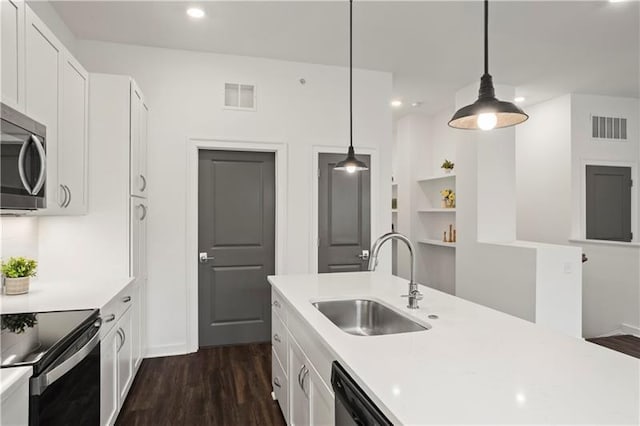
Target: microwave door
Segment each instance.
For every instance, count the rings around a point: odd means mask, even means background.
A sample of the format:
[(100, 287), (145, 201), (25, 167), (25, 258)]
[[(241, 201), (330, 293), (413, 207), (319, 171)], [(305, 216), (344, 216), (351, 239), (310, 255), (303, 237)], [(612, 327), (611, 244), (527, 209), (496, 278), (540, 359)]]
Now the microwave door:
[(38, 207), (36, 195), (43, 195), (45, 164), (44, 148), (38, 138), (13, 125), (3, 122), (2, 131), (2, 139), (0, 149), (0, 177), (1, 195), (0, 206), (4, 209), (34, 209)]

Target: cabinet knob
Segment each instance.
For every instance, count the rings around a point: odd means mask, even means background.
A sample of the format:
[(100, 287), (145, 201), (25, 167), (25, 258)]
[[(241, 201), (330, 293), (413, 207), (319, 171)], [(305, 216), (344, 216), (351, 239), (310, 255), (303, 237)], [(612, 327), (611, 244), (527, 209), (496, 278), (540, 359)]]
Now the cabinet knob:
[(276, 333), (275, 335), (274, 333), (273, 339), (277, 342), (281, 342), (280, 336)]

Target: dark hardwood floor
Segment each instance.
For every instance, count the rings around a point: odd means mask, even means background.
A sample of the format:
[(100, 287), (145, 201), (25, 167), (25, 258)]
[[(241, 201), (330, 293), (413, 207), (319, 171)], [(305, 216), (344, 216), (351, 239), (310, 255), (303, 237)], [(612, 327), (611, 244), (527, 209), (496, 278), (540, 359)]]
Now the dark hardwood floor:
[(271, 343), (257, 344), (199, 349), (197, 353), (187, 355), (148, 359), (144, 360), (138, 374), (116, 422), (118, 426), (133, 425), (286, 425), (277, 403), (271, 399)]
[(640, 338), (630, 335), (620, 335), (619, 336), (615, 336), (586, 339), (591, 342), (617, 351), (640, 359)]

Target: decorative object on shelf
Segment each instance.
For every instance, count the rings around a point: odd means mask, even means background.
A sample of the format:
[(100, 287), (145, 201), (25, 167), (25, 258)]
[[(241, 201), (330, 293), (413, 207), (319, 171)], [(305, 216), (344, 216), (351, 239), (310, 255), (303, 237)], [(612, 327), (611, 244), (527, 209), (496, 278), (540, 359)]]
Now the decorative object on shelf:
[(454, 168), (454, 166), (455, 164), (447, 159), (445, 159), (441, 167), (444, 171), (446, 173), (451, 173), (451, 172)]
[(455, 206), (455, 202), (456, 198), (455, 193), (452, 189), (444, 189), (440, 191), (440, 193), (442, 197), (441, 202), (441, 207), (444, 208), (454, 208)]
[(453, 224), (449, 224), (449, 230), (447, 233), (446, 229), (443, 233), (443, 238), (442, 242), (447, 243), (455, 243), (456, 241), (456, 231), (457, 230), (453, 229)]
[(457, 241), (457, 230), (455, 229), (453, 229), (453, 243), (456, 243)]
[(492, 77), (489, 73), (488, 66), (488, 0), (484, 0), (484, 73), (481, 78), (479, 93), (478, 99), (474, 103), (459, 109), (448, 123), (450, 127), (461, 129), (484, 130), (488, 130), (513, 126), (528, 120), (529, 116), (513, 103), (499, 100), (495, 97), (495, 90), (493, 84)]
[(397, 209), (397, 198), (392, 198), (391, 203), (392, 209)]
[(13, 333), (18, 334), (25, 332), (26, 328), (33, 328), (37, 323), (37, 318), (35, 313), (24, 313), (22, 314), (8, 314), (2, 315), (1, 325), (1, 329), (4, 330), (6, 329)]
[(349, 0), (349, 5), (349, 118), (350, 142), (346, 159), (337, 163), (334, 168), (334, 170), (344, 170), (349, 173), (353, 173), (357, 171), (364, 171), (368, 170), (368, 166), (363, 162), (359, 160), (355, 157), (355, 152), (353, 146), (353, 78), (352, 51), (353, 16), (353, 0)]
[(28, 293), (29, 290), (30, 278), (36, 275), (37, 266), (37, 262), (31, 259), (27, 259), (23, 257), (12, 257), (6, 262), (3, 261), (0, 265), (0, 269), (4, 277), (4, 289), (6, 295), (15, 295)]

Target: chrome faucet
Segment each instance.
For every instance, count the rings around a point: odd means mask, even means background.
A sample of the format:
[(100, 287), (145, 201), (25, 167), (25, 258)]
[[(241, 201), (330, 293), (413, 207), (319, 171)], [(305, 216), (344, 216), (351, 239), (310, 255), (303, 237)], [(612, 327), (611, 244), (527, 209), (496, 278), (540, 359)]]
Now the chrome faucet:
[(374, 271), (378, 263), (378, 255), (381, 248), (384, 243), (390, 240), (396, 239), (405, 243), (409, 250), (411, 263), (411, 267), (409, 287), (407, 295), (402, 295), (402, 297), (408, 297), (408, 308), (413, 309), (419, 309), (418, 302), (424, 296), (419, 292), (417, 283), (414, 280), (415, 267), (414, 256), (414, 248), (409, 238), (399, 233), (394, 232), (390, 232), (379, 237), (372, 246), (368, 264), (368, 271)]

